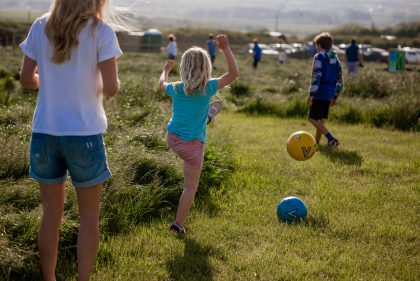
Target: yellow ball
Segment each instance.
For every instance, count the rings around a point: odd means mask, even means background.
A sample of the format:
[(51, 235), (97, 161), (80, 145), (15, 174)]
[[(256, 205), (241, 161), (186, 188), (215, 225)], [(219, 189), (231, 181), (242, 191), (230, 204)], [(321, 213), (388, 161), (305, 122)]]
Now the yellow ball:
[(301, 161), (307, 160), (312, 157), (315, 153), (317, 148), (315, 139), (310, 133), (303, 131), (299, 131), (292, 134), (287, 141), (287, 150), (290, 156), (296, 160)]

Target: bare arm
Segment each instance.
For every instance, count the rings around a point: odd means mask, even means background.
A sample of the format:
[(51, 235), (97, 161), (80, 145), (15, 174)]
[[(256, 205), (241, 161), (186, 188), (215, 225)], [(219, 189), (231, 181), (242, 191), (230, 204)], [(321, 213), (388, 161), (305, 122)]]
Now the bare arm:
[(20, 76), (20, 82), (23, 88), (34, 89), (38, 89), (39, 87), (39, 77), (37, 73), (36, 74), (37, 66), (37, 62), (27, 56), (24, 56)]
[(167, 60), (164, 65), (162, 73), (159, 80), (159, 86), (161, 90), (161, 91), (165, 92), (168, 82), (168, 77), (171, 70), (173, 66), (174, 62), (173, 60)]
[(227, 62), (228, 68), (228, 72), (217, 78), (218, 82), (218, 87), (219, 89), (224, 87), (228, 85), (237, 78), (239, 74), (239, 70), (236, 61), (232, 52), (229, 45), (228, 37), (225, 35), (218, 35), (215, 41), (218, 47), (222, 50)]
[(115, 57), (108, 60), (98, 63), (99, 67), (102, 78), (102, 86), (103, 94), (106, 96), (114, 96), (118, 91), (120, 87), (120, 82), (118, 78), (118, 72), (117, 68), (116, 59)]

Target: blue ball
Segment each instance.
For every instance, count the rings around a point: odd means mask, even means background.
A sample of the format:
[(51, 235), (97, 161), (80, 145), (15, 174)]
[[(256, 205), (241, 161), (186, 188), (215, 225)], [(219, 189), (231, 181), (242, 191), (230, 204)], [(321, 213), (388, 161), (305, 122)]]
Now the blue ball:
[(301, 219), (306, 217), (307, 213), (307, 208), (305, 204), (301, 199), (296, 197), (291, 196), (283, 199), (282, 199), (278, 205), (277, 210), (277, 215), (279, 220), (291, 222), (292, 221), (297, 221)]

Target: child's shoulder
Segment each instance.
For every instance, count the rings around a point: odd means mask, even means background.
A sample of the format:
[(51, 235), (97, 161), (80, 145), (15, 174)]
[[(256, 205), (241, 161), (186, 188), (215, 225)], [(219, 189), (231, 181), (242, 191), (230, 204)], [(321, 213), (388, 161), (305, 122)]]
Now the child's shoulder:
[[(113, 33), (114, 31), (111, 25), (110, 25), (104, 21), (100, 20), (99, 19), (95, 27), (95, 32), (102, 33), (102, 34), (106, 34)], [(93, 18), (89, 19), (89, 25), (93, 24)]]
[(32, 25), (32, 27), (43, 27), (45, 25), (50, 14), (51, 13), (46, 13), (41, 16), (35, 19)]

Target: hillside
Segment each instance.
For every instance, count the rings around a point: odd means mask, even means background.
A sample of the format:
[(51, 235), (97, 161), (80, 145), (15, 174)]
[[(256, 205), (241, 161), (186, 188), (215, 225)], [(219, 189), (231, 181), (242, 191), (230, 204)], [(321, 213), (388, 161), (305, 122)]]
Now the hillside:
[[(349, 2), (344, 0), (334, 1), (322, 0), (318, 1), (290, 0), (279, 2), (275, 0), (254, 1), (248, 0), (234, 0), (230, 1), (216, 0), (211, 2), (200, 0), (195, 1), (193, 6), (191, 0), (168, 0), (138, 1), (116, 0), (117, 4), (128, 8), (143, 25), (150, 27), (150, 20), (156, 28), (175, 26), (191, 26), (223, 28), (246, 30), (251, 30), (267, 28), (272, 30), (276, 28), (283, 32), (304, 34), (310, 32), (314, 32), (313, 27), (320, 28), (330, 27), (348, 23), (358, 23), (369, 26), (373, 23), (380, 28), (403, 22), (417, 21), (420, 10), (420, 5), (418, 1), (409, 0), (397, 1), (388, 0), (384, 1), (374, 0), (364, 1), (358, 0)], [(17, 1), (5, 0), (0, 3), (0, 10), (31, 11), (47, 11), (50, 1), (44, 0), (27, 0)]]

